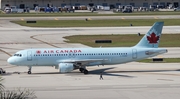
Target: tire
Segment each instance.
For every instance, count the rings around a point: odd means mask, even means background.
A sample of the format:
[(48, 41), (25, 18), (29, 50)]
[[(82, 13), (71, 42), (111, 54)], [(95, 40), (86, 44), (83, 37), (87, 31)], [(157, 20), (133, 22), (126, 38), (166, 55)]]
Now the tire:
[(84, 69), (83, 68), (79, 68), (79, 70), (82, 74), (84, 71)]
[(28, 71), (28, 74), (31, 74), (31, 71)]
[(84, 74), (88, 74), (88, 70), (84, 70)]

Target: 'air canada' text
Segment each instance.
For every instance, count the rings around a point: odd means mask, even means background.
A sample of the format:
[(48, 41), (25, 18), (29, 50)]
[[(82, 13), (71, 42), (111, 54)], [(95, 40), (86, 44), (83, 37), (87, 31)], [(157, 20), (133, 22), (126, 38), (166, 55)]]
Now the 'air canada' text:
[[(79, 50), (45, 50), (43, 51), (44, 55), (46, 53), (52, 53), (50, 54), (55, 53), (81, 53), (83, 51)], [(37, 54), (41, 54), (41, 51), (39, 50), (36, 51)]]

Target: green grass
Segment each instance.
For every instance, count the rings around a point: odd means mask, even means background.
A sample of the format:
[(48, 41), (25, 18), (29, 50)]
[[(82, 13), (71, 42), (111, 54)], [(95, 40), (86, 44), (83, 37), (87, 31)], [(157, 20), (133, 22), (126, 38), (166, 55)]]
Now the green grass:
[(67, 13), (62, 12), (64, 13), (47, 13), (41, 12), (37, 14), (35, 13), (20, 13), (14, 14), (16, 13), (8, 14), (0, 14), (0, 17), (52, 17), (59, 16), (57, 17), (66, 16), (129, 16), (136, 15), (134, 16), (139, 15), (180, 15), (180, 12), (178, 11), (174, 12), (176, 11), (171, 11), (165, 12), (167, 11), (163, 11), (161, 12), (158, 11), (154, 12), (139, 12), (127, 13), (123, 13), (119, 12), (121, 13), (109, 14), (98, 14), (97, 12), (93, 13), (89, 12), (83, 12)]
[(117, 20), (113, 19), (111, 20), (91, 20), (87, 21), (83, 20), (38, 20), (37, 23), (26, 23), (26, 21), (11, 21), (18, 24), (19, 24), (23, 26), (38, 27), (111, 27), (126, 26), (130, 26), (128, 25), (133, 24), (133, 26), (150, 26), (155, 22), (159, 21), (163, 21), (166, 23), (164, 24), (165, 26), (180, 25), (180, 20), (178, 19), (124, 19), (126, 20), (121, 19)]
[(153, 60), (151, 59), (146, 59), (138, 61), (138, 62), (151, 63), (180, 63), (180, 58), (163, 58), (163, 61), (161, 62), (153, 62)]
[[(138, 43), (143, 36), (144, 35), (140, 36), (137, 36), (137, 34), (130, 34), (126, 35), (79, 35), (71, 36), (63, 37), (69, 41), (67, 41), (65, 42), (72, 43), (80, 43), (88, 46), (95, 47), (100, 47), (98, 46), (107, 47), (128, 47), (133, 46)], [(180, 47), (180, 34), (162, 34), (161, 38), (160, 45), (158, 46), (163, 47)], [(112, 40), (112, 43), (95, 43), (95, 40), (105, 40), (103, 39), (108, 40)]]

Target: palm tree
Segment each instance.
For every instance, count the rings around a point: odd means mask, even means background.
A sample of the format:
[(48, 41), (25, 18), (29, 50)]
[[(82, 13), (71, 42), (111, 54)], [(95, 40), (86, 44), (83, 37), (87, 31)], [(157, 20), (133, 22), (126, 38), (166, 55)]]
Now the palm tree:
[(2, 83), (3, 79), (4, 78), (0, 77), (0, 93), (4, 91), (4, 85)]
[(0, 79), (0, 99), (33, 99), (37, 98), (34, 92), (35, 91), (32, 91), (28, 89), (24, 89), (22, 90), (19, 88), (12, 90), (6, 90), (2, 83), (3, 79), (4, 80), (1, 76)]

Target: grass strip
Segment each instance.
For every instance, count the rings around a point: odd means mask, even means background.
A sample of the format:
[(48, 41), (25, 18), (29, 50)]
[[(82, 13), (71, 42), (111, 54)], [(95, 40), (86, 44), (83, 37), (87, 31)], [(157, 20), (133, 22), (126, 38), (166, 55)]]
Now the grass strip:
[[(99, 46), (106, 47), (128, 47), (136, 45), (140, 40), (143, 36), (144, 35), (140, 36), (137, 36), (137, 34), (120, 34), (118, 35), (79, 35), (71, 36), (63, 37), (68, 40), (65, 42), (72, 43), (80, 43), (88, 46), (95, 47), (101, 47)], [(158, 46), (163, 47), (180, 47), (180, 34), (162, 34), (160, 41), (160, 45)], [(112, 40), (112, 43), (95, 43), (95, 40)]]
[(180, 63), (180, 58), (163, 58), (163, 61), (161, 62), (153, 62), (153, 60), (151, 59), (146, 59), (138, 61), (138, 62), (151, 63)]
[(17, 24), (19, 24), (23, 26), (36, 27), (113, 27), (126, 26), (130, 26), (131, 23), (134, 26), (150, 26), (155, 22), (160, 21), (164, 21), (164, 25), (167, 26), (176, 26), (180, 25), (180, 20), (178, 19), (121, 19), (117, 20), (113, 19), (114, 20), (91, 20), (87, 21), (83, 20), (41, 20), (35, 21), (38, 23), (26, 23), (26, 21), (11, 21)]

